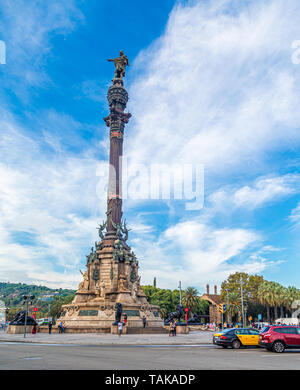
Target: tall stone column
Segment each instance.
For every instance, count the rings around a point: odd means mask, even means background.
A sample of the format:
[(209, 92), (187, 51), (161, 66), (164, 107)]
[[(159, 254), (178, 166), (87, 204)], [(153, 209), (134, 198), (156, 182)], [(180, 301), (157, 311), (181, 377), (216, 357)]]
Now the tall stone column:
[(107, 229), (106, 238), (116, 238), (117, 225), (120, 225), (122, 217), (122, 171), (123, 141), (125, 125), (129, 120), (131, 114), (124, 112), (128, 99), (128, 94), (121, 79), (113, 79), (113, 85), (109, 88), (107, 97), (109, 102), (110, 114), (104, 119), (107, 125), (110, 129), (110, 147), (108, 192), (107, 207)]
[(60, 320), (65, 320), (68, 332), (76, 332), (83, 328), (87, 331), (95, 332), (112, 331), (111, 327), (116, 319), (116, 304), (122, 305), (123, 310), (128, 316), (128, 328), (142, 327), (141, 317), (146, 316), (149, 327), (161, 327), (163, 323), (159, 315), (159, 307), (148, 303), (140, 283), (140, 278), (138, 274), (139, 264), (136, 256), (127, 242), (130, 229), (127, 228), (126, 221), (122, 221), (122, 170), (121, 163), (123, 152), (123, 141), (125, 126), (132, 115), (124, 112), (128, 101), (128, 94), (123, 84), (126, 66), (129, 66), (129, 61), (121, 50), (120, 57), (108, 60), (115, 63), (115, 76), (107, 94), (110, 112), (104, 120), (109, 129), (110, 140), (109, 175), (107, 202), (107, 219), (98, 227), (100, 241), (96, 242), (86, 260), (86, 270), (83, 274), (83, 281), (79, 284), (73, 303), (63, 306), (63, 312)]

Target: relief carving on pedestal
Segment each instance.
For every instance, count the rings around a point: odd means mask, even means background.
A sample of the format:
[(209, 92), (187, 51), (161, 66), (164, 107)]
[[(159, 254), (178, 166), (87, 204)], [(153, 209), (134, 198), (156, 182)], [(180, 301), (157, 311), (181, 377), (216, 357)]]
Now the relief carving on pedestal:
[(132, 287), (132, 292), (131, 290), (132, 297), (134, 301), (137, 301), (137, 297), (138, 289), (137, 283), (134, 283)]
[(82, 291), (83, 289), (84, 291), (89, 289), (89, 281), (88, 272), (87, 270), (84, 274), (80, 269), (80, 273), (82, 274), (84, 281), (79, 284), (78, 289), (78, 290)]
[(100, 274), (100, 270), (99, 272), (98, 266), (96, 269), (96, 267), (93, 269), (92, 278), (93, 279), (95, 283), (95, 287), (98, 288), (99, 288)]
[(78, 306), (72, 306), (68, 308), (67, 307), (67, 312), (68, 316), (73, 316), (77, 311), (78, 313), (78, 308), (79, 310)]
[(126, 276), (124, 274), (120, 274), (119, 276), (118, 285), (118, 290), (121, 291), (127, 291), (127, 286), (128, 282)]

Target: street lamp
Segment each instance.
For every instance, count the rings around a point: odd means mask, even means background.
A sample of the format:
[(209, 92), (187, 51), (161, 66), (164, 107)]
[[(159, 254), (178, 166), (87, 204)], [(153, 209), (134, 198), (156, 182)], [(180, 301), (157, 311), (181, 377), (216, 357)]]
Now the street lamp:
[(243, 327), (245, 327), (244, 320), (244, 310), (243, 295), (243, 283), (242, 276), (240, 277), (241, 293), (241, 301), (242, 315), (242, 319)]
[(23, 304), (25, 304), (25, 313), (24, 330), (24, 339), (26, 336), (26, 331), (27, 321), (28, 309), (28, 305), (30, 302), (30, 305), (35, 298), (35, 296), (33, 295), (24, 295), (23, 298)]
[(180, 294), (180, 305), (182, 305), (182, 292), (181, 285), (181, 281), (179, 281), (179, 286), (178, 286)]

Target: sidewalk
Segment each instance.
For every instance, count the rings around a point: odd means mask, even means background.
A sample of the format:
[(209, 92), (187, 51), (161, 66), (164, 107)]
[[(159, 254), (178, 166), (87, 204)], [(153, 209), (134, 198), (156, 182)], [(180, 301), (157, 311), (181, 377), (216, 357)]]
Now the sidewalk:
[(171, 337), (167, 334), (125, 334), (120, 337), (116, 335), (108, 334), (67, 334), (56, 334), (38, 333), (34, 335), (28, 333), (25, 339), (23, 334), (8, 334), (1, 332), (0, 335), (0, 342), (20, 342), (33, 343), (56, 344), (96, 345), (175, 345), (212, 344), (212, 336), (213, 332), (207, 331), (193, 331), (186, 335), (178, 335), (175, 337)]

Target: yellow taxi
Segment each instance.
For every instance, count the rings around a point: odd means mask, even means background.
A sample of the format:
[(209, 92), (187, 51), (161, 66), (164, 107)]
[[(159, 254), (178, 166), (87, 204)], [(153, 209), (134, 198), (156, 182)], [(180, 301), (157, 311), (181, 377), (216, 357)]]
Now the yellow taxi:
[(234, 349), (238, 349), (244, 346), (255, 346), (259, 347), (259, 331), (251, 328), (228, 328), (221, 331), (217, 332), (213, 334), (213, 344), (221, 346), (224, 348), (230, 347)]

